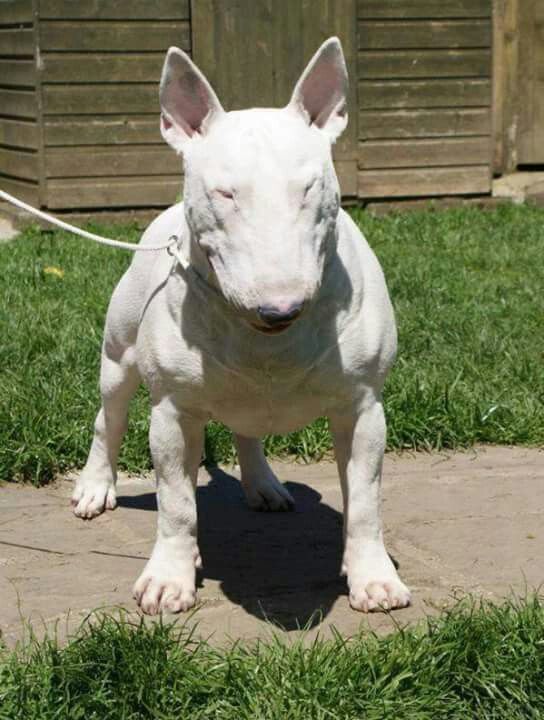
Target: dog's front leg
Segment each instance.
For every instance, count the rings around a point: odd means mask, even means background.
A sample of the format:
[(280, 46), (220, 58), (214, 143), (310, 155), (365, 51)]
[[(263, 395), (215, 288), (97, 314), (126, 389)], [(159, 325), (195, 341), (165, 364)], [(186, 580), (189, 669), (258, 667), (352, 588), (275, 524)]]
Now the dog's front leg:
[(386, 435), (386, 426), (381, 398), (367, 399), (363, 409), (356, 413), (343, 416), (330, 417), (344, 502), (344, 554), (342, 571), (347, 575), (352, 608), (366, 612), (374, 610), (398, 608), (410, 604), (410, 592), (401, 581), (384, 545), (380, 516), (380, 496), (381, 474)]
[(203, 445), (204, 419), (178, 410), (167, 397), (153, 407), (151, 418), (150, 443), (157, 483), (158, 519), (157, 538), (151, 557), (134, 587), (134, 596), (144, 613), (155, 614), (163, 611), (174, 612), (186, 611), (196, 603), (195, 568), (200, 567), (201, 563), (197, 542), (197, 514), (195, 492), (198, 471)]

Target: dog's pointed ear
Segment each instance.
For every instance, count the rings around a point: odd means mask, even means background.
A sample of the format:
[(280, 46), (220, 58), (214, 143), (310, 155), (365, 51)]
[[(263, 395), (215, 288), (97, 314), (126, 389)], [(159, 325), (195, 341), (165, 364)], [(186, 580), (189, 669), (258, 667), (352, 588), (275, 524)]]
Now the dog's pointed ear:
[(309, 125), (314, 125), (326, 133), (333, 143), (344, 130), (348, 121), (347, 105), (348, 91), (348, 76), (341, 44), (337, 37), (332, 37), (323, 43), (310, 61), (296, 85), (288, 107), (302, 114)]
[(196, 134), (204, 135), (211, 125), (224, 111), (214, 91), (202, 73), (183, 51), (172, 46), (167, 53), (162, 72), (160, 84), (161, 132), (164, 139), (178, 152), (182, 152), (187, 142)]

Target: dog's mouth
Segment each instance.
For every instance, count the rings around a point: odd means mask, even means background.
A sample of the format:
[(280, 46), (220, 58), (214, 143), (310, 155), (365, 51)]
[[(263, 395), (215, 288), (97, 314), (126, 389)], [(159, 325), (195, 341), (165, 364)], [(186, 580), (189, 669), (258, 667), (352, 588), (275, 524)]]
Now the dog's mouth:
[(286, 323), (277, 324), (272, 327), (264, 325), (259, 325), (251, 322), (251, 326), (256, 330), (264, 334), (270, 335), (274, 335), (283, 332), (292, 325), (292, 322), (284, 322)]

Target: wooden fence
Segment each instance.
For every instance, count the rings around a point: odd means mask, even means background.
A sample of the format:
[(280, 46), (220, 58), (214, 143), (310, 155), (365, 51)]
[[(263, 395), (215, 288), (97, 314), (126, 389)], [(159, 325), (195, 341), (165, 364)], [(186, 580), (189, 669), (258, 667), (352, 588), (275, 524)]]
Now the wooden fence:
[(351, 77), (350, 126), (334, 152), (344, 196), (367, 199), (489, 193), (492, 173), (491, 113), (492, 105), (492, 0), (283, 0), (29, 0), (0, 0), (0, 187), (30, 201), (52, 209), (78, 209), (164, 206), (173, 202), (180, 189), (181, 160), (163, 143), (158, 130), (158, 81), (166, 47), (176, 45), (191, 53), (213, 84), (226, 109), (286, 103), (295, 80), (320, 42), (334, 33), (341, 36)]

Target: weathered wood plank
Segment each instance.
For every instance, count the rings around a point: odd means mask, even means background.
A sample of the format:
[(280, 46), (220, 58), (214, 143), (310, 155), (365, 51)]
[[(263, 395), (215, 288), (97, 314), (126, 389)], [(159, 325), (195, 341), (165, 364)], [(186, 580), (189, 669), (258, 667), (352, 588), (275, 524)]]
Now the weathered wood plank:
[(453, 77), (491, 77), (491, 53), (489, 49), (439, 50), (418, 50), (392, 52), (388, 51), (360, 51), (358, 57), (358, 79), (394, 79), (426, 77), (430, 78)]
[(391, 140), (360, 142), (359, 169), (377, 169), (410, 167), (414, 168), (471, 165), (481, 165), (489, 163), (491, 155), (491, 146), (489, 136), (479, 137), (427, 139)]
[(478, 108), (474, 109), (440, 109), (418, 110), (380, 111), (362, 111), (359, 116), (359, 134), (361, 139), (427, 138), (450, 136), (486, 135), (490, 133), (491, 115), (488, 108)]
[(188, 20), (190, 16), (189, 9), (189, 0), (86, 0), (82, 2), (75, 0), (40, 0), (40, 18), (45, 19), (61, 19), (65, 20), (76, 19), (105, 20), (121, 19), (132, 20), (167, 20), (171, 19)]
[(38, 127), (36, 122), (22, 121), (12, 120), (4, 118), (0, 118), (0, 145), (4, 145), (14, 147), (34, 149), (38, 148)]
[(491, 23), (487, 20), (455, 21), (439, 21), (424, 20), (412, 22), (395, 21), (375, 22), (359, 22), (359, 49), (372, 50), (379, 50), (388, 49), (395, 50), (415, 48), (485, 48), (491, 46)]
[(190, 25), (187, 21), (163, 22), (113, 22), (69, 21), (65, 22), (45, 21), (40, 23), (41, 51), (114, 51), (118, 52), (129, 51), (140, 51), (144, 48), (148, 51), (166, 51), (170, 45), (175, 45), (189, 52), (191, 46)]
[(536, 11), (539, 0), (524, 0), (518, 5), (519, 60), (519, 71), (515, 80), (517, 84), (518, 102), (513, 108), (513, 121), (517, 123), (517, 163), (522, 164), (541, 164), (544, 160), (544, 149), (542, 145), (544, 137), (541, 126), (544, 121), (544, 109), (540, 97), (543, 90), (542, 81), (542, 58), (541, 48), (543, 41), (542, 24), (536, 20)]
[(47, 207), (54, 209), (60, 209), (104, 207), (136, 207), (167, 206), (173, 204), (181, 190), (181, 176), (166, 175), (149, 177), (125, 178), (55, 179), (47, 181)]
[(11, 29), (0, 29), (0, 55), (9, 56), (21, 56), (32, 57), (34, 52), (33, 43), (33, 29), (10, 28)]
[(95, 53), (83, 56), (78, 53), (43, 53), (42, 58), (42, 82), (47, 83), (87, 83), (91, 77), (93, 83), (146, 82), (159, 82), (162, 66), (164, 62), (165, 54), (161, 53), (123, 54), (101, 54)]
[(335, 168), (340, 186), (341, 193), (342, 197), (357, 197), (357, 160), (346, 159), (348, 160), (339, 159), (334, 161)]
[(20, 179), (37, 180), (38, 176), (38, 160), (37, 153), (33, 151), (16, 150), (0, 147), (0, 174), (8, 175)]
[(458, 80), (454, 79), (433, 80), (420, 81), (362, 81), (359, 85), (359, 103), (361, 109), (423, 108), (434, 107), (460, 107), (489, 106), (491, 101), (491, 85), (489, 80), (477, 79)]
[(163, 142), (159, 127), (159, 113), (145, 116), (111, 116), (107, 115), (97, 116), (55, 116), (45, 118), (44, 136), (46, 146), (118, 145), (123, 144), (157, 144)]
[(44, 85), (43, 90), (44, 115), (92, 114), (141, 113), (159, 113), (158, 83), (151, 84), (112, 84), (66, 85)]
[(36, 100), (35, 93), (30, 91), (12, 90), (0, 88), (0, 114), (4, 116), (33, 118), (36, 117)]
[(165, 145), (154, 147), (137, 146), (125, 147), (51, 148), (46, 149), (45, 170), (47, 177), (54, 178), (70, 178), (144, 175), (146, 176), (157, 175), (182, 174), (182, 160), (171, 148)]
[(427, 18), (487, 18), (491, 16), (491, 0), (441, 0), (358, 0), (358, 17), (362, 19), (389, 19), (404, 18), (408, 19)]
[(0, 176), (0, 189), (1, 189), (32, 205), (38, 205), (39, 203), (38, 185), (29, 181), (19, 180), (3, 176)]
[(494, 4), (494, 65), (493, 84), (494, 88), (493, 107), (493, 133), (495, 140), (495, 148), (493, 169), (497, 174), (511, 172), (518, 166), (518, 138), (520, 105), (519, 86), (520, 64), (520, 18), (519, 5), (522, 0), (497, 0)]
[(0, 84), (3, 86), (18, 86), (33, 87), (35, 84), (36, 76), (35, 65), (32, 60), (4, 59), (0, 59)]
[(490, 191), (491, 183), (489, 165), (481, 166), (416, 169), (375, 170), (359, 171), (358, 176), (358, 194), (360, 198), (414, 197), (486, 193)]
[(9, 2), (4, 1), (0, 3), (0, 25), (11, 25), (19, 23), (32, 23), (33, 19), (32, 0), (9, 0)]

